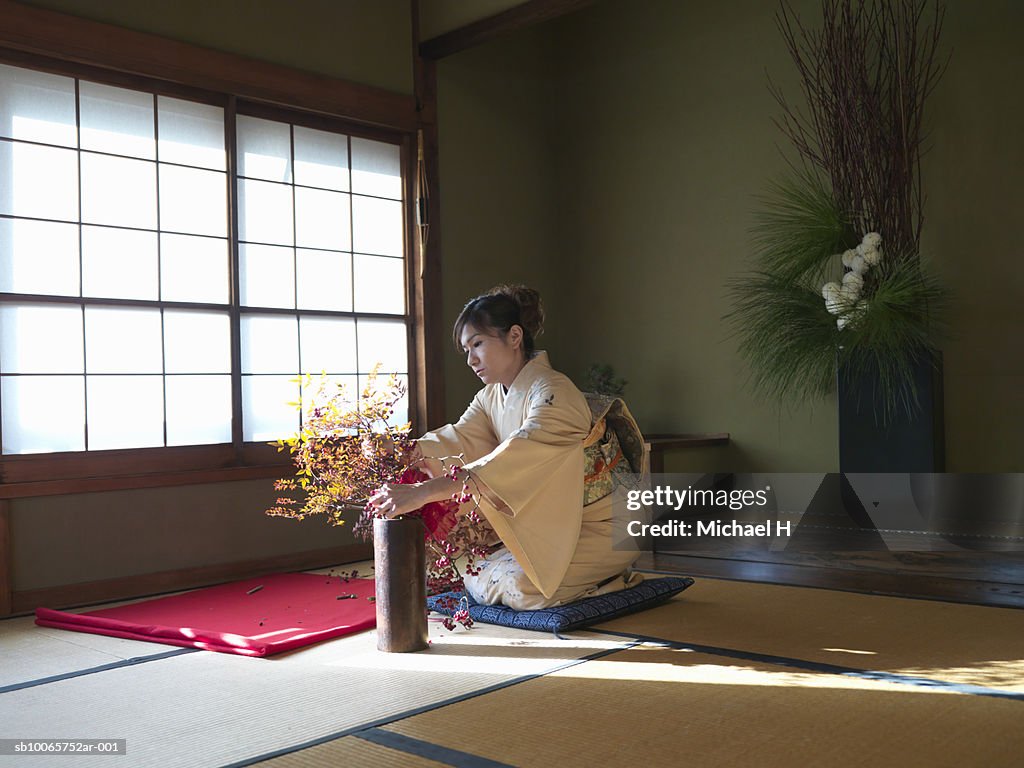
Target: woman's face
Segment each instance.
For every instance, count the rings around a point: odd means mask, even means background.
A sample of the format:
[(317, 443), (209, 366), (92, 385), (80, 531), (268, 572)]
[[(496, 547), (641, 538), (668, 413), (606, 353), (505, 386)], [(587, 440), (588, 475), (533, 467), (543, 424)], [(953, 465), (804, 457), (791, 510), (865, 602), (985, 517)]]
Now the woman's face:
[(467, 363), (474, 372), (485, 384), (500, 383), (508, 388), (525, 364), (525, 356), (522, 350), (522, 329), (515, 324), (505, 336), (495, 331), (479, 330), (468, 323), (463, 329), (461, 335), (461, 345), (467, 356)]

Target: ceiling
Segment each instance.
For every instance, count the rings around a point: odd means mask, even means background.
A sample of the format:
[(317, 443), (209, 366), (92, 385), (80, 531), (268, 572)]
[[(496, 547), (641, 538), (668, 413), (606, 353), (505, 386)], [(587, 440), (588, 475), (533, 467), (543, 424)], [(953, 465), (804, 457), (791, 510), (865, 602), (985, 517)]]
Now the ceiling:
[(420, 40), (427, 40), (449, 31), (502, 12), (516, 6), (523, 4), (529, 0), (419, 0), (420, 12)]

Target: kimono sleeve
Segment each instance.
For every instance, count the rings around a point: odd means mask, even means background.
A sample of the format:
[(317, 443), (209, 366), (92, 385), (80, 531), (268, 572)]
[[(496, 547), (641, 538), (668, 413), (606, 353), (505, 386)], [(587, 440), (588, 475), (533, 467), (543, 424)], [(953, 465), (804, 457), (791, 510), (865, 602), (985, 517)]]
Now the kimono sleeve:
[(437, 459), (447, 456), (463, 455), (466, 462), (472, 462), (494, 450), (498, 442), (486, 404), (485, 388), (477, 392), (470, 404), (457, 423), (446, 425), (419, 438), (417, 444), (424, 457)]
[(468, 464), (466, 468), (481, 485), (481, 510), (535, 586), (546, 596), (553, 594), (563, 579), (577, 544), (581, 525), (583, 501), (583, 440), (590, 429), (590, 411), (584, 398), (570, 381), (540, 381), (529, 393), (525, 417), (520, 427), (488, 454)]

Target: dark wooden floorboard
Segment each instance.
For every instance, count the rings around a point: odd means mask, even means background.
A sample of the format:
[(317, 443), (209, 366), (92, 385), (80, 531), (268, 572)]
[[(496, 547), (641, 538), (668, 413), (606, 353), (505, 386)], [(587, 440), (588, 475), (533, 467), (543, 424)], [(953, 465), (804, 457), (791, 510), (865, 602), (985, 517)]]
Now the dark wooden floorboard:
[(782, 553), (758, 552), (740, 556), (735, 553), (725, 556), (662, 553), (644, 553), (637, 564), (638, 568), (660, 572), (867, 593), (939, 600), (1003, 607), (1024, 608), (1024, 554), (1014, 553), (848, 551), (850, 552)]

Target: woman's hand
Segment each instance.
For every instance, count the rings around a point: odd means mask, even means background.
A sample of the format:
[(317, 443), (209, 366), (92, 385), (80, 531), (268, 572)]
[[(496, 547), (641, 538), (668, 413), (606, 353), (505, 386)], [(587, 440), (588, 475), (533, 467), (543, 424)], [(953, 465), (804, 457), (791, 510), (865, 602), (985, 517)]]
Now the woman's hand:
[(414, 484), (387, 484), (381, 487), (369, 500), (369, 504), (388, 518), (394, 518), (415, 511), (428, 502), (420, 500), (422, 495), (420, 491), (421, 482)]
[(441, 476), (444, 472), (444, 467), (441, 461), (437, 459), (424, 457), (418, 443), (414, 443), (412, 451), (409, 456), (410, 466), (426, 474), (428, 478), (435, 478)]
[(393, 518), (416, 511), (428, 503), (448, 499), (454, 490), (454, 485), (449, 478), (443, 476), (420, 483), (404, 484), (389, 483), (380, 488), (369, 500), (369, 504), (389, 518)]
[(423, 458), (413, 465), (415, 468), (420, 470), (430, 478), (435, 478), (443, 476), (445, 472), (444, 466), (440, 460), (431, 458)]

